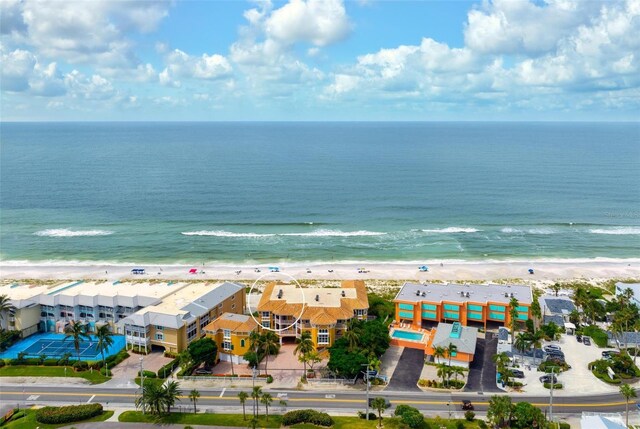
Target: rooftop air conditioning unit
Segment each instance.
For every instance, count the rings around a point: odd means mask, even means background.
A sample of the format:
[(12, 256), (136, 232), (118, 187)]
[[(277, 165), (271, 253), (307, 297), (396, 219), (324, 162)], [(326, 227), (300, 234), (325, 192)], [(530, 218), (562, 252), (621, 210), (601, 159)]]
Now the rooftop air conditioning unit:
[(346, 295), (345, 291), (342, 291), (341, 294), (342, 297), (345, 297)]
[(318, 302), (319, 302), (319, 295), (316, 295), (315, 297), (315, 301)]
[(427, 294), (423, 291), (421, 295), (423, 297), (427, 296), (425, 295)]
[(469, 298), (470, 296), (470, 292), (466, 292), (466, 297)]
[(504, 297), (509, 297), (509, 294), (505, 292)]

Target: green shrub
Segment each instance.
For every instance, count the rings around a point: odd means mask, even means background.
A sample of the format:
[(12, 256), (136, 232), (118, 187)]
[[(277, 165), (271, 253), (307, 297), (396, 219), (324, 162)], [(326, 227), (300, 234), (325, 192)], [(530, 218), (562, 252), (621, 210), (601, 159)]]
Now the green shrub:
[(466, 420), (471, 422), (472, 421), (475, 419), (475, 414), (473, 411), (469, 410), (467, 410), (464, 414), (464, 416)]
[(15, 331), (3, 330), (0, 334), (0, 351), (4, 351), (11, 346), (16, 342), (21, 339), (21, 331)]
[(155, 378), (157, 377), (156, 373), (152, 371), (145, 370), (143, 371), (138, 371), (138, 377), (142, 377), (142, 374), (144, 374), (144, 377), (147, 378)]
[(590, 337), (593, 341), (598, 347), (607, 347), (608, 343), (608, 336), (606, 332), (597, 326), (593, 325), (582, 327), (582, 335)]
[[(157, 373), (157, 377), (163, 379), (164, 379), (173, 372), (178, 365), (180, 360), (176, 358), (170, 362), (159, 369)], [(167, 351), (166, 353), (165, 351), (165, 357), (166, 355)]]
[(463, 421), (458, 420), (456, 423), (456, 429), (465, 429), (465, 425)]
[(5, 362), (4, 359), (0, 359), (0, 368), (5, 366)]
[(43, 363), (44, 366), (58, 366), (58, 359), (46, 359)]
[(270, 375), (268, 375), (266, 379), (266, 383), (270, 384), (271, 383), (273, 382), (273, 377)]
[(52, 424), (63, 424), (85, 420), (99, 415), (103, 412), (103, 408), (101, 404), (95, 403), (97, 404), (89, 404), (55, 407), (44, 407), (36, 411), (36, 419), (39, 423)]
[(105, 368), (101, 368), (99, 373), (105, 376), (112, 376), (112, 371), (109, 369)]
[[(369, 420), (373, 421), (377, 420), (378, 416), (375, 413), (371, 412), (369, 414)], [(358, 417), (361, 419), (365, 419), (367, 418), (367, 414), (361, 411), (358, 411)]]
[(559, 427), (559, 429), (571, 429), (570, 424), (569, 424), (565, 422), (560, 422)]
[(78, 372), (88, 370), (89, 366), (87, 362), (83, 361), (75, 361), (72, 366), (73, 366), (74, 370)]
[[(563, 387), (564, 386), (560, 383), (555, 383), (553, 387), (554, 390), (562, 389)], [(544, 388), (550, 389), (551, 388), (551, 384), (549, 383), (545, 383), (543, 384)]]
[(404, 404), (401, 404), (396, 407), (394, 414), (396, 416), (401, 416), (405, 413), (409, 411), (413, 411), (413, 410), (417, 411), (417, 409), (408, 405)]
[(487, 425), (485, 421), (483, 420), (479, 420), (478, 423), (478, 427), (481, 429), (487, 429)]
[(114, 355), (112, 355), (106, 358), (106, 362), (110, 369), (111, 368), (117, 365), (130, 356), (125, 350), (121, 350), (121, 351)]
[(296, 410), (285, 413), (282, 417), (282, 424), (285, 426), (291, 426), (300, 423), (310, 423), (319, 426), (331, 427), (334, 423), (333, 420), (328, 414), (311, 409), (304, 409), (302, 410)]
[(410, 410), (402, 414), (401, 418), (402, 422), (411, 428), (415, 429), (422, 427), (424, 421), (424, 417), (418, 410), (414, 409), (415, 410)]

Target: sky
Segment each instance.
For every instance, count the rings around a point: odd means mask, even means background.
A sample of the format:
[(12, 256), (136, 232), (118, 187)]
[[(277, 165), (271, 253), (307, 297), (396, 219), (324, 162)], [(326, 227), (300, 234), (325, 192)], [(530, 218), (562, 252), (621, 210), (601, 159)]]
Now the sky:
[(497, 121), (548, 120), (573, 121), (637, 121), (640, 117), (640, 0), (600, 1), (577, 0), (389, 1), (362, 0), (216, 1), (145, 1), (115, 0), (67, 1), (1, 0), (0, 5), (0, 113), (3, 121), (90, 121), (113, 120), (163, 121), (313, 121), (336, 120), (379, 121)]

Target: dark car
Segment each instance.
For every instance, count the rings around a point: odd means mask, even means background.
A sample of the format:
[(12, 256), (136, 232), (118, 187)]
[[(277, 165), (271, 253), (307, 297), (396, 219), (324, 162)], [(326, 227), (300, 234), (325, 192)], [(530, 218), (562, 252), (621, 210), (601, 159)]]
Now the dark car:
[(521, 370), (515, 369), (510, 371), (513, 377), (518, 378), (524, 378), (525, 376), (524, 372)]
[(608, 359), (615, 355), (619, 355), (619, 352), (615, 350), (607, 350), (602, 352), (602, 356), (603, 358)]
[(591, 345), (591, 342), (589, 337), (584, 337), (583, 340), (583, 344), (589, 346)]
[(554, 357), (560, 357), (564, 358), (565, 356), (563, 352), (561, 351), (550, 351), (546, 353), (548, 354), (546, 355)]
[(548, 375), (541, 376), (539, 380), (543, 383), (551, 383), (551, 380), (553, 380), (553, 384), (555, 384), (557, 383), (557, 379), (555, 375), (546, 374)]
[(576, 338), (578, 342), (582, 342), (583, 338), (582, 340), (582, 335), (576, 335)]
[(474, 410), (474, 407), (470, 400), (462, 400), (462, 410)]
[(212, 371), (208, 369), (202, 368), (198, 369), (197, 368), (194, 372), (195, 375), (208, 375), (212, 374)]

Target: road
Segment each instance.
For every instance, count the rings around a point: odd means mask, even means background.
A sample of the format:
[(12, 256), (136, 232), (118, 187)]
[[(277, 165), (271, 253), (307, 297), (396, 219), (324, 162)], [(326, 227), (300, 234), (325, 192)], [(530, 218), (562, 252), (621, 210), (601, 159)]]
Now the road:
[[(96, 386), (32, 386), (4, 385), (0, 393), (0, 401), (5, 403), (28, 404), (49, 404), (98, 402), (120, 407), (132, 407), (139, 389), (133, 388), (103, 388)], [(417, 392), (394, 392), (381, 391), (371, 392), (371, 396), (381, 396), (387, 398), (394, 408), (397, 404), (408, 404), (423, 411), (460, 412), (461, 400), (467, 399), (472, 401), (477, 411), (486, 411), (488, 405), (489, 395), (482, 395), (475, 393), (458, 393), (444, 394)], [(274, 407), (279, 399), (285, 399), (289, 408), (317, 408), (336, 410), (347, 412), (364, 409), (366, 402), (365, 392), (305, 392), (294, 390), (268, 390), (274, 398)], [(572, 397), (554, 397), (554, 413), (579, 413), (583, 411), (616, 412), (623, 411), (625, 407), (624, 399), (617, 394)], [(251, 389), (200, 389), (201, 396), (198, 401), (198, 408), (220, 409), (239, 406), (237, 394), (241, 390), (247, 391)], [(513, 395), (514, 400), (529, 402), (545, 410), (549, 403), (549, 398), (520, 395)], [(190, 406), (189, 400), (185, 395), (180, 403), (184, 406)]]

